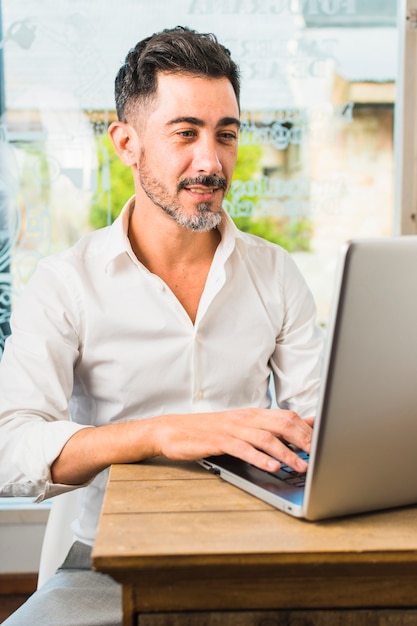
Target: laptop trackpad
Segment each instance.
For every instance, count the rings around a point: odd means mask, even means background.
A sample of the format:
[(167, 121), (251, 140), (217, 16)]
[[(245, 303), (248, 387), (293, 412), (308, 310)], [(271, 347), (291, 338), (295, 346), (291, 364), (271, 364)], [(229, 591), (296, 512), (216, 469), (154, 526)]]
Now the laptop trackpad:
[[(288, 483), (235, 457), (228, 455), (221, 455), (217, 456), (212, 456), (205, 459), (211, 466), (211, 470), (216, 473), (220, 472), (220, 476), (227, 480), (227, 476), (221, 473), (230, 473), (246, 482), (250, 483), (252, 486), (289, 500), (295, 504), (302, 504), (304, 493), (304, 489)], [(251, 488), (251, 492), (256, 496), (255, 491)]]

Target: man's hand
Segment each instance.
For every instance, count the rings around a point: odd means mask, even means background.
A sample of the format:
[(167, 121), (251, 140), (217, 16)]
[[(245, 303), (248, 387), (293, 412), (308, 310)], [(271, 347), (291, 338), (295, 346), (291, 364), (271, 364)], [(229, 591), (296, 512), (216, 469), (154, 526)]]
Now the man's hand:
[(302, 419), (294, 412), (282, 410), (273, 410), (249, 408), (222, 412), (185, 415), (171, 415), (159, 417), (154, 420), (156, 440), (156, 448), (160, 454), (172, 459), (193, 460), (208, 456), (226, 453), (239, 458), (267, 471), (277, 471), (280, 466), (280, 461), (300, 472), (306, 471), (308, 465), (286, 444), (290, 443), (309, 453), (311, 442), (313, 418), (306, 420)]

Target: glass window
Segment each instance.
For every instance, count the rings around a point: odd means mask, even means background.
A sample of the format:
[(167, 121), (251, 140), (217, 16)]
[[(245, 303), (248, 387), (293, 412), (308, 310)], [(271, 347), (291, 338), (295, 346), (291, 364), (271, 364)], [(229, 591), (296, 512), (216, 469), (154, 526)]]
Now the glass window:
[(396, 0), (203, 0), (153, 0), (151, 8), (147, 0), (120, 0), (116, 3), (102, 0), (1, 0), (2, 22), (0, 69), (1, 126), (0, 133), (0, 349), (7, 334), (9, 312), (42, 256), (71, 245), (86, 231), (110, 223), (133, 190), (130, 173), (115, 157), (105, 133), (109, 122), (114, 118), (113, 79), (126, 53), (139, 39), (163, 28), (183, 24), (204, 32), (213, 31), (230, 49), (242, 69), (242, 128), (238, 164), (226, 207), (240, 227), (282, 244), (292, 253), (311, 286), (317, 302), (320, 322), (327, 322), (338, 250), (346, 238), (388, 236), (394, 233), (394, 125), (398, 63), (399, 32)]

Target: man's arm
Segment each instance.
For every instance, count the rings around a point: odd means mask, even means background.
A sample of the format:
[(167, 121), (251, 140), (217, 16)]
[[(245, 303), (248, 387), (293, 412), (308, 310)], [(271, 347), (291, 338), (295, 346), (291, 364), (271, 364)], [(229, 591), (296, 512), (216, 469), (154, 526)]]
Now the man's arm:
[(276, 351), (271, 355), (270, 363), (274, 378), (277, 404), (282, 408), (291, 409), (303, 417), (316, 414), (321, 376), (324, 335), (316, 322), (316, 305), (312, 294), (303, 276), (290, 255), (286, 253), (283, 259), (283, 290), (285, 306), (284, 320), (276, 344)]
[(80, 430), (69, 439), (50, 469), (54, 483), (69, 484), (82, 484), (90, 480), (99, 472), (114, 463), (130, 463), (159, 455), (178, 460), (195, 460), (207, 456), (228, 453), (268, 471), (278, 471), (281, 461), (299, 471), (305, 471), (308, 465), (283, 442), (291, 443), (305, 451), (310, 449), (312, 430), (312, 420), (304, 420), (291, 411), (260, 409), (250, 408), (222, 412), (182, 415), (168, 415), (136, 421), (131, 421)]

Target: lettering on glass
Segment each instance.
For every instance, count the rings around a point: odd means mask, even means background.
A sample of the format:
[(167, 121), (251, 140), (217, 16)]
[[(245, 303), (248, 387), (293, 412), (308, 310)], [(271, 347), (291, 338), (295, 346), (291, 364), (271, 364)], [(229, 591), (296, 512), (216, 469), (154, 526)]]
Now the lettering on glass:
[(322, 213), (333, 214), (337, 213), (338, 200), (346, 193), (346, 182), (342, 176), (334, 180), (313, 181), (304, 177), (290, 180), (274, 179), (263, 176), (259, 179), (246, 181), (233, 180), (225, 206), (226, 209), (232, 217), (264, 217), (287, 218), (291, 219), (308, 217), (319, 209)]
[(295, 177), (286, 177), (284, 172), (278, 172), (281, 161), (280, 152), (295, 150), (307, 152), (319, 146), (336, 143), (339, 126), (353, 121), (353, 103), (349, 102), (339, 106), (327, 104), (309, 109), (298, 109), (294, 108), (272, 111), (248, 111), (242, 112), (240, 146), (257, 145), (262, 147), (267, 156), (262, 158), (264, 169), (266, 160), (268, 164), (267, 169), (278, 171), (275, 175), (265, 175), (261, 171), (254, 177), (248, 180), (233, 180), (225, 207), (233, 217), (244, 217), (307, 218), (316, 212), (337, 215), (339, 200), (346, 193), (347, 183), (341, 175), (331, 180), (315, 180), (308, 177), (308, 167), (304, 167), (303, 173)]
[(319, 16), (352, 15), (356, 13), (357, 0), (191, 0), (188, 11), (191, 14), (244, 14), (279, 15), (283, 13), (300, 14), (311, 16)]

